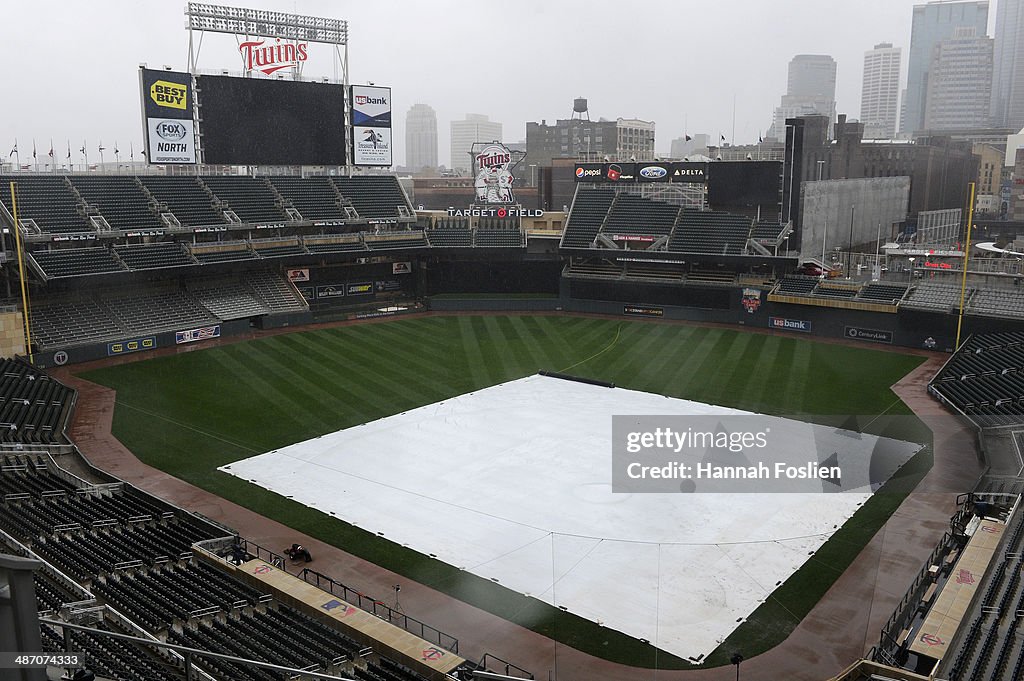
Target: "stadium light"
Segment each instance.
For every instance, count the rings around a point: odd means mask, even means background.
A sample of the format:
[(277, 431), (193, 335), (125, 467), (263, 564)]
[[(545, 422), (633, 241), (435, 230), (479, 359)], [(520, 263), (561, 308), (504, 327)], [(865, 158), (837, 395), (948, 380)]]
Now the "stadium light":
[(189, 2), (185, 12), (188, 19), (188, 28), (194, 30), (226, 33), (238, 35), (250, 35), (338, 45), (348, 45), (348, 24), (345, 20), (235, 7)]

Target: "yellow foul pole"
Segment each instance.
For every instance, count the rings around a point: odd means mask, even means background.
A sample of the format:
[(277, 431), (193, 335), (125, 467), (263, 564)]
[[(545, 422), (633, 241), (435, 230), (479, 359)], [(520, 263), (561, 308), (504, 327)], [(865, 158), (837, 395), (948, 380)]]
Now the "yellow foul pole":
[(15, 185), (12, 180), (10, 187), (16, 244), (23, 309), (23, 321), (26, 344), (26, 348), (30, 362), (34, 361), (32, 349), (30, 322), (30, 312), (24, 266), (23, 250), (20, 235)]
[(969, 183), (970, 191), (970, 199), (968, 209), (967, 231), (965, 249), (962, 271), (962, 277), (956, 339), (954, 348), (958, 350), (960, 346), (962, 325), (964, 313), (966, 286), (966, 282), (971, 239), (974, 199), (975, 201), (975, 182)]

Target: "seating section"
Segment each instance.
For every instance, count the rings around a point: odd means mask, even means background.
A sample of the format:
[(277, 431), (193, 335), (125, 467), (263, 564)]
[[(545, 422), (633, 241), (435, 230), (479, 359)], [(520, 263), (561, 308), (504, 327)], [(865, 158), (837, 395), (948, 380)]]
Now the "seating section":
[[(73, 491), (77, 488), (62, 478), (50, 472), (41, 456), (33, 455), (5, 455), (0, 458), (0, 495), (4, 503), (8, 503), (8, 495), (16, 495), (22, 498), (40, 498), (45, 494)], [(0, 523), (4, 523), (5, 517), (0, 515)], [(19, 537), (29, 536), (15, 533)]]
[(1024, 422), (1024, 333), (1013, 332), (971, 337), (950, 359), (928, 387), (930, 391), (944, 401), (951, 404), (981, 425), (992, 426)]
[(669, 245), (669, 250), (678, 252), (699, 253), (718, 255), (738, 255), (745, 253), (746, 243), (752, 228), (752, 222), (749, 217), (722, 212), (683, 209)]
[(191, 227), (223, 225), (226, 221), (214, 208), (211, 198), (196, 177), (171, 176), (141, 176), (138, 178), (158, 203), (166, 205), (166, 207), (182, 225)]
[(308, 307), (301, 295), (290, 282), (279, 275), (268, 272), (249, 272), (244, 278), (244, 283), (255, 295), (257, 299), (265, 308), (274, 313), (293, 313), (307, 311)]
[(41, 348), (51, 348), (68, 347), (123, 337), (128, 333), (108, 311), (92, 298), (83, 298), (78, 300), (42, 302), (32, 305), (30, 318), (33, 338), (33, 342)]
[(311, 177), (307, 178), (291, 177), (271, 177), (270, 181), (282, 197), (291, 202), (292, 207), (299, 211), (303, 219), (318, 222), (344, 221), (346, 217), (335, 186), (328, 177)]
[(19, 220), (33, 220), (42, 233), (56, 233), (93, 231), (92, 227), (79, 211), (79, 200), (64, 176), (20, 174), (16, 176), (0, 176), (0, 199), (9, 212), (14, 213), (11, 197), (10, 184), (13, 180), (16, 184), (17, 211)]
[[(140, 679), (147, 681), (184, 681), (184, 669), (180, 669), (153, 653), (151, 648), (99, 634), (76, 630), (69, 632), (73, 649), (84, 654), (85, 665), (99, 678), (122, 680), (126, 681)], [(64, 635), (54, 626), (46, 624), (41, 626), (42, 645), (45, 652), (59, 653), (65, 650)], [(123, 631), (101, 622), (93, 628), (121, 633), (136, 633)]]
[(907, 285), (892, 284), (876, 282), (872, 282), (861, 289), (859, 296), (860, 299), (876, 302), (885, 303), (895, 303), (903, 299), (907, 291)]
[(202, 181), (225, 206), (223, 207), (234, 212), (243, 223), (256, 224), (273, 224), (284, 223), (287, 218), (277, 204), (277, 198), (265, 179), (245, 176), (203, 176)]
[(177, 330), (214, 324), (218, 321), (212, 314), (184, 292), (179, 290), (169, 290), (161, 292), (156, 292), (108, 298), (104, 301), (113, 315), (124, 328), (143, 330), (147, 333)]
[(775, 292), (779, 294), (792, 295), (811, 295), (817, 285), (819, 280), (815, 277), (793, 276), (788, 276), (780, 280)]
[(978, 289), (970, 301), (969, 312), (973, 314), (996, 316), (1024, 317), (1024, 293), (1013, 289)]
[(613, 280), (622, 278), (624, 274), (624, 269), (610, 262), (604, 261), (592, 261), (588, 262), (571, 262), (562, 273), (566, 276), (573, 278), (598, 279), (611, 279)]
[(561, 241), (561, 248), (590, 248), (606, 217), (615, 197), (614, 192), (597, 189), (582, 189), (577, 192)]
[(610, 236), (619, 235), (632, 235), (655, 236), (670, 234), (680, 211), (678, 206), (651, 200), (631, 194), (622, 193), (617, 196), (608, 214), (603, 233)]
[(759, 221), (755, 222), (751, 237), (756, 240), (766, 242), (777, 243), (785, 226), (775, 221)]
[(525, 246), (525, 241), (519, 221), (481, 219), (475, 233), (475, 246), (480, 247), (508, 247), (521, 248)]
[(47, 279), (73, 277), (118, 272), (126, 269), (122, 263), (110, 249), (102, 247), (94, 248), (70, 248), (36, 251), (29, 253), (29, 258), (33, 260)]
[(119, 246), (115, 246), (114, 250), (117, 256), (128, 268), (133, 270), (188, 266), (197, 264), (179, 242), (163, 242), (159, 243)]
[(257, 298), (253, 290), (239, 282), (232, 280), (223, 280), (219, 281), (197, 283), (189, 286), (189, 292), (199, 303), (217, 317), (223, 320), (240, 319), (267, 314), (271, 311)]
[(835, 298), (844, 298), (851, 299), (857, 296), (860, 287), (848, 286), (841, 286), (831, 285), (821, 282), (814, 291), (814, 295), (821, 296), (825, 296)]
[(353, 206), (361, 219), (369, 219), (413, 217), (413, 210), (396, 178), (392, 176), (374, 176), (335, 177), (331, 178), (341, 196)]
[[(961, 292), (959, 287), (953, 285), (929, 282), (925, 282), (918, 285), (910, 290), (902, 304), (903, 307), (931, 310), (949, 311), (959, 306)], [(967, 293), (968, 299), (974, 290), (969, 288)]]
[(74, 395), (73, 391), (54, 379), (24, 362), (13, 359), (2, 359), (0, 363), (0, 442), (31, 444), (65, 444), (67, 440), (63, 433), (63, 424)]
[(151, 202), (149, 197), (134, 177), (125, 176), (75, 175), (69, 175), (69, 179), (85, 203), (96, 206), (99, 212), (113, 229), (124, 230), (157, 230), (165, 227), (150, 207)]
[(473, 243), (473, 235), (468, 222), (463, 218), (446, 218), (438, 221), (434, 226), (427, 229), (425, 233), (429, 242), (432, 247), (471, 247)]

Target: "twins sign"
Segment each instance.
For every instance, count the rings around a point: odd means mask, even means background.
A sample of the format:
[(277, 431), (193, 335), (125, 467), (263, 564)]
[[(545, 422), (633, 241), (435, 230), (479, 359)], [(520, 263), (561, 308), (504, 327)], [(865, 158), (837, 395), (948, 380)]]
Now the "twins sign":
[(492, 143), (487, 145), (475, 155), (474, 162), (476, 203), (493, 204), (509, 204), (515, 202), (512, 187), (514, 179), (511, 170), (514, 164), (510, 150), (502, 144)]

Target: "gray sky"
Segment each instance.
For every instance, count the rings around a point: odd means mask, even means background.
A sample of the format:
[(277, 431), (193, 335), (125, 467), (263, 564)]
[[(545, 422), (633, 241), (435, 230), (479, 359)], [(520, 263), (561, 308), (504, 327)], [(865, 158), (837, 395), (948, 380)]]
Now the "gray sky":
[[(838, 63), (837, 88), (838, 112), (859, 117), (863, 53), (884, 40), (903, 48), (904, 82), (913, 0), (649, 0), (638, 2), (599, 0), (515, 0), (508, 2), (457, 0), (355, 2), (255, 0), (228, 4), (348, 19), (351, 82), (392, 86), (397, 164), (404, 161), (404, 114), (413, 103), (429, 103), (438, 113), (440, 163), (449, 161), (449, 122), (470, 112), (486, 114), (504, 124), (505, 142), (525, 139), (525, 121), (569, 117), (574, 96), (588, 97), (592, 117), (654, 119), (658, 151), (666, 153), (672, 139), (687, 133), (723, 134), (732, 142), (735, 97), (735, 144), (754, 142), (770, 125), (772, 112), (785, 90), (787, 62), (798, 53), (830, 54)], [(0, 111), (0, 152), (6, 157), (17, 137), (22, 163), (30, 158), (33, 137), (42, 162), (53, 138), (57, 158), (64, 159), (69, 138), (75, 162), (84, 139), (88, 141), (90, 161), (98, 160), (97, 145), (103, 141), (110, 161), (115, 140), (126, 159), (130, 141), (138, 154), (142, 138), (137, 69), (140, 62), (159, 68), (166, 64), (182, 70), (187, 66), (188, 41), (182, 0), (3, 0), (5, 50), (12, 60), (2, 74), (6, 99)], [(241, 68), (235, 38), (221, 34), (206, 34), (200, 55), (199, 69)], [(333, 51), (326, 46), (312, 46), (305, 76), (333, 76)]]

